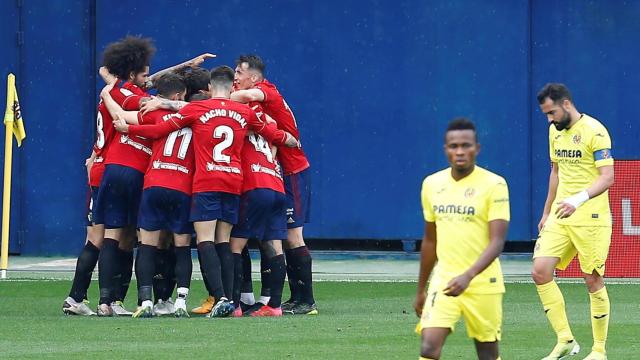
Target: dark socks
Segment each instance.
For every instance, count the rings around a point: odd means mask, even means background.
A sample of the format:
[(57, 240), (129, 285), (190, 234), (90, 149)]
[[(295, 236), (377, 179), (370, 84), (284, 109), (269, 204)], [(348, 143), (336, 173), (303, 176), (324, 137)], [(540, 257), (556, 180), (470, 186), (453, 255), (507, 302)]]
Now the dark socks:
[(270, 290), (270, 299), (268, 305), (273, 308), (281, 307), (282, 294), (286, 272), (286, 268), (284, 255), (281, 254), (273, 257), (269, 260), (270, 274), (270, 282), (269, 286)]
[(229, 299), (231, 299), (233, 295), (234, 273), (234, 264), (233, 255), (230, 248), (230, 244), (228, 242), (224, 243), (215, 244), (215, 248), (217, 253), (220, 260), (221, 270), (221, 275), (225, 296)]
[(312, 259), (307, 247), (305, 245), (291, 250), (293, 257), (296, 259), (294, 267), (294, 271), (297, 276), (297, 282), (300, 293), (300, 300), (306, 303), (311, 304), (315, 303), (312, 284)]
[(252, 281), (251, 270), (252, 272), (251, 265), (251, 260), (249, 252), (248, 246), (245, 246), (242, 252), (242, 260), (243, 276), (243, 280), (241, 292), (244, 293), (253, 293)]
[(99, 304), (110, 304), (114, 299), (114, 294), (113, 290), (115, 281), (113, 280), (118, 272), (119, 265), (118, 256), (118, 243), (116, 240), (109, 238), (105, 238), (99, 256), (99, 277), (100, 297)]
[(241, 254), (237, 254), (233, 253), (234, 267), (234, 279), (233, 296), (232, 301), (233, 299), (234, 304), (239, 304), (241, 294), (242, 290), (244, 273), (243, 272), (243, 259)]
[(86, 298), (88, 289), (90, 285), (92, 273), (98, 261), (99, 253), (101, 251), (88, 240), (78, 257), (73, 281), (69, 296), (73, 298), (77, 302), (81, 302)]
[(270, 260), (262, 248), (263, 244), (262, 243), (260, 247), (261, 261), (260, 265), (261, 269), (261, 291), (260, 296), (267, 297), (271, 296), (271, 291), (270, 287), (272, 274), (270, 268)]
[(202, 259), (201, 253), (199, 250), (197, 251), (198, 257), (199, 267), (202, 275), (204, 284), (209, 296), (213, 296), (213, 294), (212, 290), (209, 285), (209, 283), (207, 279), (206, 273), (204, 269), (203, 264), (204, 263)]
[(294, 249), (285, 249), (286, 261), (286, 271), (290, 292), (290, 301), (301, 301), (301, 296), (300, 289), (298, 283), (298, 275), (295, 270), (298, 266), (297, 258), (294, 254)]
[(183, 247), (175, 247), (174, 250), (176, 260), (175, 271), (175, 275), (176, 279), (177, 287), (189, 288), (192, 273), (192, 269), (191, 250), (190, 246), (185, 246)]
[(118, 248), (118, 255), (120, 264), (119, 267), (119, 274), (116, 275), (116, 282), (114, 283), (116, 296), (115, 300), (123, 301), (128, 291), (133, 270), (133, 251), (126, 251)]
[(139, 304), (146, 300), (152, 300), (152, 292), (153, 280), (155, 273), (155, 268), (156, 264), (155, 259), (157, 250), (155, 246), (141, 244), (138, 248), (138, 253), (136, 261), (135, 268), (138, 286), (138, 300)]
[(225, 295), (223, 288), (221, 276), (221, 267), (220, 260), (216, 251), (216, 247), (212, 241), (204, 241), (199, 243), (197, 247), (200, 254), (200, 258), (201, 262), (200, 265), (207, 284), (207, 288), (209, 289), (210, 295), (214, 296), (216, 300), (218, 300)]

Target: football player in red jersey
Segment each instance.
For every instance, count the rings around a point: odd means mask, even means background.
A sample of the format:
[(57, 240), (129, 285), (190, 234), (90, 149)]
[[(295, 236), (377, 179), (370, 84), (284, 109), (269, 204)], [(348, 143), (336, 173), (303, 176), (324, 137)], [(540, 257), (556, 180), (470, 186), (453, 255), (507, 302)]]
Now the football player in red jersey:
[[(242, 252), (250, 238), (255, 238), (261, 242), (261, 248), (265, 252), (267, 265), (270, 270), (269, 281), (262, 286), (270, 288), (270, 298), (264, 303), (260, 303), (244, 312), (245, 315), (256, 316), (282, 316), (281, 301), (283, 285), (286, 274), (286, 268), (282, 245), (282, 240), (286, 238), (286, 199), (280, 167), (275, 157), (276, 147), (272, 147), (271, 143), (259, 134), (251, 133), (245, 139), (245, 144), (242, 149), (243, 185), (240, 206), (240, 214), (238, 223), (231, 232), (231, 248), (234, 255), (235, 276), (233, 297), (234, 303), (239, 304), (244, 278), (243, 259)], [(237, 306), (234, 316), (242, 316), (241, 308)]]
[[(282, 167), (287, 198), (287, 223), (288, 229), (286, 247), (287, 272), (291, 294), (291, 298), (281, 305), (285, 313), (314, 315), (318, 313), (313, 295), (312, 278), (312, 259), (303, 237), (303, 224), (309, 221), (310, 203), (310, 165), (301, 147), (295, 148), (283, 148), (278, 151), (278, 159)], [(274, 84), (265, 79), (264, 74), (265, 66), (261, 58), (255, 55), (241, 55), (236, 62), (234, 85), (238, 90), (231, 94), (231, 99), (250, 104), (259, 103), (265, 113), (275, 120), (279, 129), (287, 131), (299, 140), (299, 133), (294, 115), (287, 103)]]
[(287, 133), (263, 122), (248, 106), (229, 100), (234, 74), (233, 69), (226, 66), (221, 66), (211, 70), (211, 84), (212, 98), (190, 103), (180, 110), (179, 117), (154, 126), (128, 125), (123, 121), (116, 121), (116, 128), (132, 136), (138, 135), (153, 138), (164, 136), (171, 132), (188, 126), (192, 127), (196, 164), (193, 183), (193, 198), (190, 218), (194, 223), (202, 265), (211, 294), (217, 300), (209, 316), (222, 317), (230, 315), (235, 309), (230, 300), (233, 288), (233, 259), (229, 244), (230, 233), (233, 225), (237, 222), (240, 192), (242, 187), (242, 176), (240, 155), (246, 134), (250, 129), (279, 145), (286, 144), (297, 147), (297, 140)]

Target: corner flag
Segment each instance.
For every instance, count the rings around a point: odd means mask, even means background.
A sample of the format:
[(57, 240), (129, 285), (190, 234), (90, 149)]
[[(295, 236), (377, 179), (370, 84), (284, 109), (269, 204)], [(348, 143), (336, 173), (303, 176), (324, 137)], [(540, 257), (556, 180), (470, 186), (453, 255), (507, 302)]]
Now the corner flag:
[(4, 181), (2, 205), (2, 224), (0, 254), (0, 279), (6, 279), (8, 266), (9, 235), (10, 215), (11, 178), (12, 162), (12, 134), (16, 136), (18, 147), (26, 137), (17, 94), (15, 84), (15, 75), (9, 74), (7, 80), (7, 102), (4, 119), (5, 129), (5, 150), (4, 173)]
[(16, 138), (17, 143), (20, 148), (22, 140), (26, 138), (26, 135), (21, 114), (18, 96), (15, 85), (15, 76), (9, 73), (7, 81), (7, 99), (4, 122), (7, 127), (12, 126), (12, 131)]

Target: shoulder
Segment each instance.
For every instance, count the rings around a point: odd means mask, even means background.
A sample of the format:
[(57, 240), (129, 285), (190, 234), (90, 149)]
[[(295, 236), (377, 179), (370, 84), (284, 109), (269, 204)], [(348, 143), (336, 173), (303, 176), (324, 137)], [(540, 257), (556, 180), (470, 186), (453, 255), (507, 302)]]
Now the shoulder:
[(435, 185), (444, 183), (448, 179), (450, 172), (450, 168), (447, 168), (431, 174), (425, 177), (423, 181), (423, 188), (427, 186), (435, 186)]
[(495, 173), (481, 167), (477, 166), (477, 171), (479, 171), (478, 181), (479, 181), (488, 185), (491, 187), (498, 186), (506, 186), (507, 184), (505, 178)]
[(583, 119), (585, 128), (589, 130), (591, 132), (595, 134), (599, 133), (604, 131), (605, 133), (607, 131), (606, 127), (598, 120), (586, 114), (583, 114), (584, 118)]

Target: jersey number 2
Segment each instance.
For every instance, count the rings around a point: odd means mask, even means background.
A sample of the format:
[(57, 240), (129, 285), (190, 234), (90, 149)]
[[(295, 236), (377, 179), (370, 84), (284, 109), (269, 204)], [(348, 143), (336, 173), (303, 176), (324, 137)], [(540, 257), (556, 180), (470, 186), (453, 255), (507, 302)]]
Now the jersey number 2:
[(220, 125), (214, 129), (213, 136), (214, 138), (219, 139), (223, 138), (225, 139), (213, 147), (213, 157), (214, 161), (218, 162), (231, 163), (231, 157), (227, 155), (223, 154), (223, 151), (230, 147), (233, 143), (234, 133), (232, 128), (228, 126), (224, 125)]

